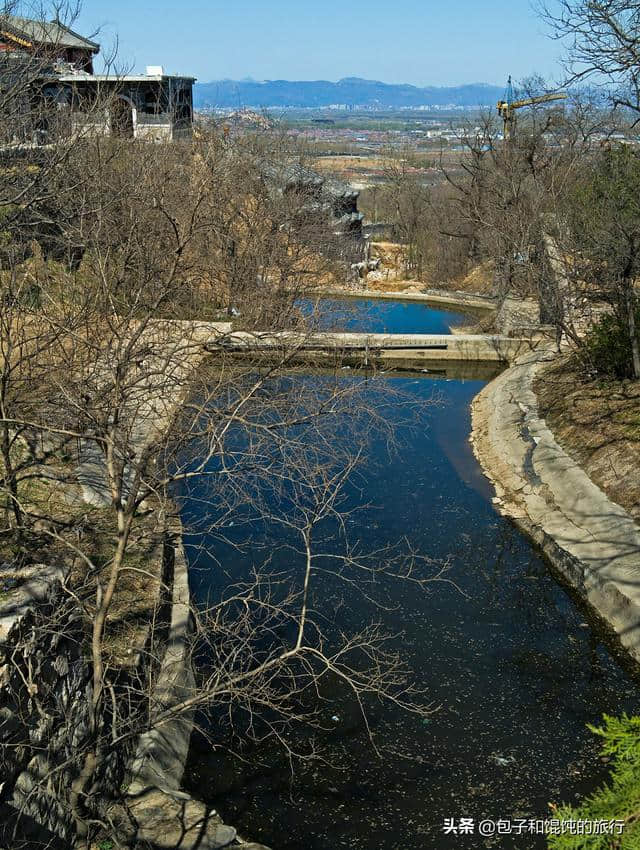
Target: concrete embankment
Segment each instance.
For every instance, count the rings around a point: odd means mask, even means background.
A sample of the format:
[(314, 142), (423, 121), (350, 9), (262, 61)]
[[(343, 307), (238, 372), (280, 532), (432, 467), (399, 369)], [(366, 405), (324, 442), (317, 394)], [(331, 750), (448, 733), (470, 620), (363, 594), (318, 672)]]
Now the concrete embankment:
[(238, 837), (236, 830), (223, 822), (218, 813), (180, 789), (188, 753), (193, 723), (191, 713), (181, 713), (161, 724), (153, 724), (153, 714), (159, 715), (193, 696), (196, 685), (191, 663), (191, 610), (187, 561), (183, 550), (181, 524), (177, 521), (165, 548), (165, 554), (172, 562), (172, 599), (170, 628), (166, 647), (152, 697), (152, 727), (139, 738), (135, 758), (129, 770), (128, 809), (137, 823), (136, 840), (148, 843), (159, 850), (217, 850), (231, 845), (249, 850), (269, 850), (261, 845), (247, 842)]
[(464, 361), (511, 362), (520, 356), (533, 350), (547, 349), (553, 344), (546, 338), (517, 338), (484, 334), (408, 334), (322, 333), (302, 334), (294, 332), (265, 333), (237, 331), (229, 334), (212, 335), (207, 347), (212, 352), (222, 350), (238, 354), (255, 352), (270, 353), (286, 352), (291, 356), (298, 355), (308, 358), (328, 356), (334, 359), (358, 355), (366, 361), (371, 360), (389, 361), (400, 360), (445, 360)]
[[(137, 840), (157, 848), (192, 850), (215, 850), (233, 845), (249, 850), (269, 850), (261, 845), (247, 842), (240, 838), (234, 828), (224, 823), (218, 813), (180, 789), (188, 753), (193, 723), (192, 712), (182, 712), (160, 725), (153, 720), (193, 696), (196, 686), (191, 660), (192, 616), (187, 562), (182, 543), (182, 524), (176, 519), (168, 533), (163, 556), (170, 561), (171, 612), (168, 637), (151, 699), (151, 728), (140, 736), (134, 760), (129, 768), (128, 807), (137, 824)], [(154, 352), (147, 355), (147, 370), (158, 379), (149, 381), (137, 401), (132, 443), (139, 457), (149, 442), (165, 434), (175, 414), (189, 393), (192, 377), (207, 354), (203, 344), (211, 333), (225, 335), (232, 327), (226, 323), (163, 322), (162, 331), (176, 334), (165, 341), (159, 339)], [(99, 499), (104, 489), (105, 473), (103, 464), (95, 469), (89, 493), (93, 499)], [(150, 336), (157, 330), (150, 327)]]
[(486, 474), (494, 484), (496, 491), (495, 503), (502, 513), (512, 518), (540, 547), (560, 575), (616, 633), (621, 643), (635, 660), (640, 661), (640, 529), (626, 512), (606, 496), (558, 444), (539, 412), (532, 381), (553, 355), (533, 353), (521, 359), (484, 388), (474, 401), (472, 408), (474, 450)]
[(387, 292), (369, 289), (331, 289), (311, 294), (320, 298), (328, 297), (401, 301), (407, 301), (431, 304), (435, 306), (454, 308), (463, 312), (466, 309), (488, 311), (496, 310), (498, 306), (497, 299), (485, 296), (459, 291), (442, 290), (412, 291), (399, 291)]

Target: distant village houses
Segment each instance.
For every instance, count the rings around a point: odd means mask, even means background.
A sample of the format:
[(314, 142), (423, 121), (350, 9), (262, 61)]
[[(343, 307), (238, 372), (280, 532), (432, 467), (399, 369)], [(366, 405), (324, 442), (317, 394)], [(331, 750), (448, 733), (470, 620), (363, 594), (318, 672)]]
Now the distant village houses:
[(109, 134), (158, 141), (172, 141), (191, 137), (193, 121), (193, 77), (164, 74), (162, 66), (148, 66), (145, 74), (130, 75), (98, 74), (94, 73), (94, 60), (100, 50), (99, 44), (78, 34), (58, 20), (48, 22), (3, 14), (0, 18), (0, 74), (5, 90), (11, 90), (12, 82), (27, 73), (29, 79), (28, 94), (21, 90), (22, 139), (7, 139), (3, 141), (51, 142), (58, 134), (84, 132)]

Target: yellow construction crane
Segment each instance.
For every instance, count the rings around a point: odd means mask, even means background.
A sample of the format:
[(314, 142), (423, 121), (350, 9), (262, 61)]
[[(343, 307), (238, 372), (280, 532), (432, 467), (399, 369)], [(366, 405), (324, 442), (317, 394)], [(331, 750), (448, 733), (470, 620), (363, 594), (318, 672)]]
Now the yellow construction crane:
[(568, 94), (562, 92), (550, 93), (518, 100), (514, 100), (514, 96), (511, 76), (509, 76), (507, 86), (506, 99), (498, 101), (497, 106), (498, 114), (502, 117), (504, 125), (503, 135), (505, 140), (509, 139), (513, 133), (515, 122), (515, 110), (528, 106), (566, 99)]

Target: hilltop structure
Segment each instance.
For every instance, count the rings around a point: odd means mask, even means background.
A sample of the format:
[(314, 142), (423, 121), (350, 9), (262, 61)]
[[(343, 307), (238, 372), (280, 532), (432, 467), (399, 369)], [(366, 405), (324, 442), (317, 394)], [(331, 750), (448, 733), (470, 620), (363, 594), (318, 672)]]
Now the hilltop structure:
[(58, 20), (48, 22), (3, 14), (0, 18), (0, 78), (6, 91), (18, 74), (29, 74), (29, 95), (23, 98), (22, 111), (32, 116), (33, 122), (24, 121), (25, 139), (12, 139), (18, 141), (49, 142), (59, 134), (67, 132), (93, 132), (160, 141), (171, 141), (191, 136), (193, 121), (193, 77), (165, 74), (162, 66), (150, 66), (144, 75), (94, 74), (94, 59), (101, 49), (99, 44), (76, 33)]

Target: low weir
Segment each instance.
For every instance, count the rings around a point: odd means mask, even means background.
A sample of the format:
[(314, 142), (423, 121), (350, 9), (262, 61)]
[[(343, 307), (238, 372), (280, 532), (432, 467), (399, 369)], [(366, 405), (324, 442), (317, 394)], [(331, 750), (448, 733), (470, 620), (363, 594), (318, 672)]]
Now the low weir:
[(536, 349), (552, 348), (553, 342), (546, 337), (516, 338), (496, 335), (448, 334), (405, 334), (342, 332), (319, 332), (308, 334), (286, 331), (276, 333), (239, 331), (215, 335), (205, 346), (211, 353), (223, 351), (237, 354), (262, 353), (285, 351), (300, 355), (307, 359), (325, 356), (336, 358), (361, 358), (366, 364), (370, 360), (390, 361), (427, 359), (431, 361), (443, 360), (510, 363), (523, 354)]

